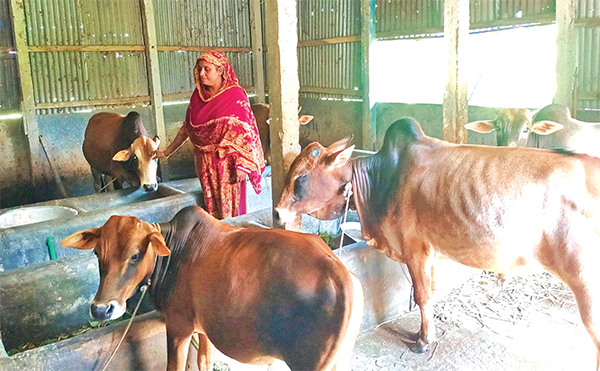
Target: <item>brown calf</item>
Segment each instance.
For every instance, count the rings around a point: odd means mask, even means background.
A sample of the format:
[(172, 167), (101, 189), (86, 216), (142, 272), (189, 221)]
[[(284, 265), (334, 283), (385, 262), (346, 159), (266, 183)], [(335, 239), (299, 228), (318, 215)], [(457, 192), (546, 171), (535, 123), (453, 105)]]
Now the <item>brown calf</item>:
[(340, 370), (348, 361), (361, 323), (363, 294), (361, 285), (318, 236), (278, 230), (248, 229), (237, 228), (218, 221), (198, 207), (192, 206), (182, 210), (168, 223), (150, 224), (133, 217), (113, 216), (101, 227), (78, 232), (61, 241), (63, 246), (81, 249), (93, 249), (98, 257), (100, 270), (100, 286), (91, 306), (91, 315), (100, 320), (118, 318), (125, 312), (125, 300), (131, 296), (139, 284), (151, 277), (150, 297), (156, 308), (163, 314), (166, 326), (169, 370), (184, 370), (191, 336), (198, 332), (201, 345), (198, 356), (199, 370), (212, 370), (212, 344), (223, 353), (243, 363), (270, 364), (277, 360), (284, 360), (292, 370)]
[(423, 351), (435, 338), (431, 297), (434, 284), (433, 269), (435, 256), (445, 256), (468, 266), (503, 273), (522, 266), (542, 267), (563, 281), (574, 292), (583, 322), (597, 349), (597, 361), (600, 368), (600, 345), (597, 325), (600, 320), (600, 159), (586, 155), (566, 155), (549, 150), (465, 145), (454, 145), (425, 135), (414, 119), (402, 119), (392, 124), (386, 133), (382, 148), (375, 155), (350, 159), (354, 146), (348, 147), (349, 139), (339, 141), (326, 148), (315, 142), (303, 150), (291, 166), (277, 210), (284, 221), (293, 220), (296, 213), (306, 213), (320, 219), (331, 219), (341, 216), (345, 205), (344, 189), (351, 183), (363, 233), (368, 243), (395, 260), (407, 264), (414, 286), (415, 300), (420, 307), (422, 323), (418, 341), (412, 346), (414, 351)]
[(84, 156), (90, 165), (94, 180), (94, 187), (97, 192), (102, 188), (102, 174), (110, 176), (114, 179), (114, 189), (122, 189), (122, 182), (127, 182), (133, 187), (138, 187), (146, 191), (155, 191), (158, 187), (157, 175), (158, 167), (158, 161), (156, 154), (160, 141), (158, 137), (152, 139), (148, 137), (140, 116), (137, 112), (133, 111), (126, 116), (117, 113), (107, 112), (97, 113), (90, 118), (86, 129), (82, 148)]

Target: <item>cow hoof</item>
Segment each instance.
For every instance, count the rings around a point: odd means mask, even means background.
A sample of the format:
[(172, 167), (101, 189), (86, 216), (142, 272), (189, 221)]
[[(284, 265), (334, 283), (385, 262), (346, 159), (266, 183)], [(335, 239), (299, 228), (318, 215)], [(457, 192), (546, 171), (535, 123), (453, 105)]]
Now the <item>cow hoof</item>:
[(428, 345), (430, 345), (421, 339), (420, 339), (410, 346), (410, 350), (415, 353), (425, 353), (428, 349)]

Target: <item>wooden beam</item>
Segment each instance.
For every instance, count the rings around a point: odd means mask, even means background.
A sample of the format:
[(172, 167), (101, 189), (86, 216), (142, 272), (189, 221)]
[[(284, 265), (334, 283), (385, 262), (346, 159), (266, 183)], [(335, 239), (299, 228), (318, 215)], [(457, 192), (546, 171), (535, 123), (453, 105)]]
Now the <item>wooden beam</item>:
[[(299, 134), (298, 111), (298, 98), (299, 88), (297, 46), (298, 42), (297, 33), (297, 0), (266, 0), (266, 19), (270, 20), (267, 24), (268, 70), (269, 101), (271, 105), (270, 114), (271, 121), (270, 130), (272, 161), (272, 190), (273, 208), (278, 204), (283, 188), (285, 176), (292, 162), (298, 153)], [(285, 228), (299, 229), (299, 223), (297, 222)]]
[[(142, 11), (142, 22), (145, 46), (146, 61), (149, 86), (149, 91), (154, 127), (154, 131), (158, 137), (165, 141), (167, 140), (164, 119), (162, 93), (159, 62), (157, 46), (157, 36), (153, 0), (140, 0)], [(161, 177), (164, 182), (169, 181), (169, 170), (167, 158), (161, 160)]]
[(342, 43), (361, 42), (361, 35), (354, 35), (352, 36), (339, 37), (333, 38), (319, 39), (299, 42), (298, 47), (318, 46), (323, 45), (338, 44)]
[(35, 105), (35, 109), (45, 109), (68, 108), (80, 107), (99, 106), (112, 106), (110, 105), (118, 106), (122, 106), (136, 104), (145, 104), (150, 102), (150, 96), (133, 96), (135, 97), (115, 98), (95, 100), (75, 101), (54, 102), (48, 103), (39, 103)]
[(450, 142), (457, 143), (467, 143), (467, 133), (464, 127), (468, 120), (468, 107), (466, 65), (465, 57), (466, 55), (467, 42), (469, 35), (469, 0), (446, 0), (444, 3), (444, 37), (447, 42), (448, 59), (446, 89), (444, 94), (443, 109), (443, 139)]
[(362, 63), (363, 67), (361, 72), (362, 82), (362, 148), (366, 150), (374, 150), (377, 145), (377, 130), (376, 126), (375, 111), (371, 112), (370, 93), (370, 78), (369, 74), (370, 58), (370, 49), (375, 37), (375, 14), (376, 0), (362, 0), (361, 5), (362, 22), (361, 37)]
[(40, 199), (42, 195), (41, 191), (38, 187), (42, 174), (42, 163), (41, 148), (38, 137), (38, 127), (37, 118), (35, 110), (35, 100), (28, 46), (24, 2), (23, 0), (10, 0), (10, 10), (13, 23), (14, 41), (14, 45), (17, 52), (18, 68), (22, 96), (21, 107), (24, 134), (26, 135), (28, 140), (31, 184), (33, 188), (34, 201)]
[(302, 86), (299, 91), (302, 93), (317, 93), (324, 94), (339, 95), (352, 96), (361, 97), (363, 96), (363, 92), (359, 90), (328, 88), (314, 87)]
[(30, 46), (29, 49), (30, 52), (122, 52), (127, 51), (140, 52), (145, 50), (144, 46), (132, 45), (104, 45), (100, 46), (88, 45), (46, 45), (44, 46)]
[(250, 10), (251, 28), (252, 48), (254, 81), (256, 100), (259, 103), (266, 103), (265, 86), (263, 47), (262, 19), (261, 4), (261, 0), (250, 0)]
[(209, 50), (215, 50), (223, 52), (234, 52), (247, 53), (252, 52), (252, 48), (248, 47), (234, 47), (202, 46), (157, 46), (158, 51), (177, 51), (196, 52), (200, 53)]
[[(38, 46), (29, 46), (29, 52), (122, 52), (127, 51), (140, 52), (145, 51), (145, 45), (42, 45)], [(199, 46), (183, 46), (157, 45), (156, 48), (159, 51), (175, 51), (198, 52), (202, 52), (208, 50), (218, 50), (224, 52), (236, 52), (247, 53), (252, 52), (252, 48), (248, 47), (221, 47)], [(6, 52), (10, 51), (12, 49), (6, 49)]]
[(567, 106), (572, 112), (576, 112), (576, 103), (574, 100), (574, 90), (576, 66), (576, 41), (575, 22), (577, 15), (576, 10), (577, 4), (577, 0), (565, 0), (556, 2), (556, 19), (558, 28), (557, 43), (557, 62), (556, 66), (557, 90), (554, 97), (553, 102)]

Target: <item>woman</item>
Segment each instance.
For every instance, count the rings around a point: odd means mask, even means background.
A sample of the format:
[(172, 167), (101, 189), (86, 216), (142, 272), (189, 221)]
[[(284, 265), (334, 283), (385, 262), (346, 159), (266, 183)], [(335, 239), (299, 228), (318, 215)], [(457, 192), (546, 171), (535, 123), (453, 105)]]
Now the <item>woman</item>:
[(173, 141), (164, 152), (159, 152), (159, 157), (168, 157), (189, 139), (195, 145), (194, 152), (196, 173), (203, 187), (205, 207), (210, 214), (219, 219), (228, 218), (246, 213), (246, 176), (248, 176), (256, 192), (260, 194), (261, 188), (260, 182), (264, 164), (263, 152), (255, 119), (246, 93), (240, 85), (231, 65), (223, 53), (216, 51), (207, 51), (198, 58), (194, 71), (196, 89), (191, 98), (184, 123)]

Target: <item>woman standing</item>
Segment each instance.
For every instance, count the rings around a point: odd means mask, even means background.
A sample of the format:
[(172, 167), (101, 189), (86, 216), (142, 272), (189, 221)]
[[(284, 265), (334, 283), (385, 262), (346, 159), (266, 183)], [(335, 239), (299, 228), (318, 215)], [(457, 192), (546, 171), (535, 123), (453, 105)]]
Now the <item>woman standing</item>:
[(168, 157), (189, 139), (194, 145), (195, 170), (203, 189), (206, 211), (218, 219), (233, 217), (247, 213), (246, 179), (247, 175), (257, 194), (261, 191), (261, 175), (264, 169), (264, 156), (255, 119), (245, 90), (241, 87), (230, 63), (223, 53), (216, 51), (207, 51), (198, 58), (194, 71), (196, 88), (190, 100), (184, 123), (173, 141), (164, 152), (159, 152), (159, 157)]

